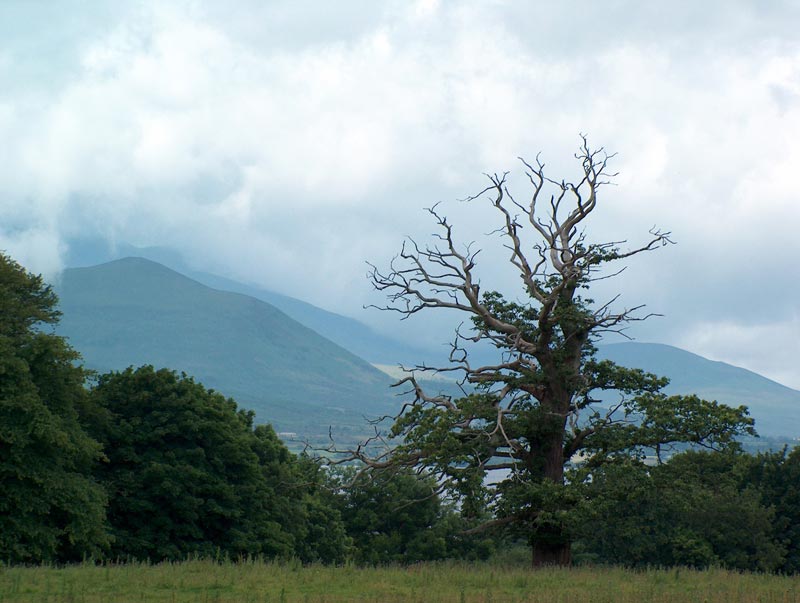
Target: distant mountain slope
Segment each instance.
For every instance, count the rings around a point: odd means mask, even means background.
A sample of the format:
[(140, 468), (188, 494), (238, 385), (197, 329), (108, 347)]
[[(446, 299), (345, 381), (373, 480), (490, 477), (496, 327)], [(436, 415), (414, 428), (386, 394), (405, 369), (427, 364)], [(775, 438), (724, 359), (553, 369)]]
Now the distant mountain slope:
[(426, 350), (403, 343), (393, 338), (382, 335), (355, 319), (325, 310), (301, 300), (258, 286), (246, 284), (208, 272), (192, 270), (176, 250), (165, 247), (138, 247), (122, 242), (111, 248), (107, 241), (99, 239), (74, 239), (69, 242), (68, 266), (74, 267), (91, 266), (126, 257), (141, 257), (161, 264), (212, 288), (244, 294), (266, 302), (276, 307), (292, 318), (369, 362), (390, 365), (430, 362), (446, 353), (441, 350)]
[(215, 288), (244, 294), (268, 302), (299, 322), (369, 362), (379, 364), (397, 364), (401, 362), (421, 362), (432, 356), (430, 352), (407, 345), (397, 340), (377, 333), (364, 324), (354, 319), (325, 310), (303, 301), (262, 288), (247, 285), (216, 275), (204, 272), (191, 271), (188, 274), (199, 282)]
[(242, 406), (255, 409), (260, 419), (274, 422), (282, 430), (299, 431), (311, 422), (326, 430), (331, 421), (353, 424), (363, 416), (385, 413), (392, 399), (387, 385), (392, 381), (365, 361), (295, 321), (270, 304), (245, 295), (213, 289), (154, 262), (139, 258), (127, 258), (98, 266), (65, 270), (57, 287), (63, 315), (59, 330), (83, 356), (87, 365), (102, 371), (147, 363), (184, 371), (206, 385), (238, 399)]
[[(749, 371), (718, 362), (666, 345), (631, 342), (599, 346), (599, 353), (625, 366), (637, 367), (672, 379), (668, 392), (693, 393), (733, 405), (746, 404), (756, 419), (759, 433), (766, 436), (800, 436), (800, 393)], [(395, 366), (399, 363), (410, 365), (441, 357), (441, 351), (417, 349), (376, 333), (356, 320), (327, 311), (302, 301), (261, 288), (247, 285), (215, 275), (188, 270), (179, 254), (168, 248), (138, 248), (122, 245), (113, 252), (129, 251), (166, 263), (214, 288), (246, 294), (271, 303), (299, 322), (323, 335), (340, 346), (373, 363)], [(86, 261), (99, 255), (113, 253), (94, 241), (91, 245), (77, 246), (73, 261)], [(496, 358), (490, 349), (471, 350), (471, 357), (475, 363), (491, 363)], [(279, 405), (270, 412), (286, 410), (291, 421), (296, 414)], [(363, 424), (361, 416), (354, 416), (353, 422)], [(218, 386), (221, 390), (235, 394), (233, 390)], [(248, 402), (254, 396), (248, 391)]]
[(694, 393), (703, 398), (715, 400), (732, 406), (747, 405), (756, 421), (756, 428), (761, 435), (799, 437), (800, 433), (800, 391), (789, 388), (751, 371), (721, 362), (713, 361), (681, 349), (663, 344), (629, 342), (599, 346), (599, 356), (613, 361), (623, 366), (642, 369), (670, 379), (667, 392), (687, 394)]

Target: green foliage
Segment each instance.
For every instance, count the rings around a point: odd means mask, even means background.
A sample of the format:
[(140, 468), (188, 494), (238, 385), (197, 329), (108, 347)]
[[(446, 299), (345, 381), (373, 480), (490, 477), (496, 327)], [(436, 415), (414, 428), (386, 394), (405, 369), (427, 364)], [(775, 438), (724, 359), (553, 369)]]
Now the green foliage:
[[(111, 556), (141, 559), (181, 559), (189, 555), (256, 555), (288, 557), (294, 555), (310, 529), (310, 521), (320, 519), (327, 509), (313, 498), (314, 488), (302, 484), (295, 460), (268, 425), (253, 429), (253, 413), (237, 410), (235, 402), (169, 370), (146, 366), (101, 376), (91, 395), (95, 408), (91, 421), (91, 433), (104, 444), (108, 460), (96, 473), (109, 492), (108, 518), (115, 538)], [(304, 545), (301, 555), (315, 557), (319, 552)], [(328, 543), (326, 553), (336, 560), (335, 543)], [(335, 525), (337, 517), (332, 513), (324, 519)]]
[(800, 433), (800, 415), (796, 411), (800, 402), (800, 393), (747, 370), (707, 359), (678, 348), (662, 344), (633, 342), (625, 342), (598, 346), (598, 355), (622, 366), (638, 368), (668, 377), (669, 384), (664, 391), (670, 394), (695, 394), (708, 400), (716, 400), (734, 407), (746, 403), (755, 421), (762, 443), (766, 437), (781, 438), (781, 445), (792, 440), (792, 434)]
[(331, 491), (328, 476), (316, 461), (305, 455), (300, 455), (294, 465), (296, 486), (291, 494), (295, 496), (300, 495), (300, 510), (299, 517), (290, 523), (289, 528), (295, 536), (295, 556), (305, 562), (342, 563), (351, 554), (352, 540), (347, 534), (345, 520), (342, 516), (340, 502), (335, 493)]
[(253, 412), (238, 411), (235, 403), (184, 376), (149, 366), (101, 376), (91, 391), (85, 388), (87, 373), (75, 364), (79, 357), (62, 339), (43, 329), (58, 320), (57, 299), (49, 287), (5, 256), (0, 256), (0, 490), (0, 562), (64, 562), (110, 554), (113, 558), (180, 559), (190, 555), (257, 555), (337, 562), (345, 559), (349, 544), (339, 512), (324, 489), (319, 469), (306, 459), (300, 461), (290, 454), (270, 426), (253, 427)]
[(30, 336), (34, 326), (42, 324), (55, 324), (60, 316), (57, 306), (58, 300), (51, 287), (45, 284), (41, 276), (30, 273), (7, 255), (0, 253), (0, 317), (0, 336), (14, 340)]
[[(666, 395), (660, 391), (668, 381), (637, 369), (630, 369), (593, 358), (593, 347), (587, 343), (580, 386), (573, 387), (570, 423), (532, 395), (521, 395), (508, 404), (508, 412), (498, 414), (504, 403), (493, 388), (484, 384), (477, 392), (454, 401), (454, 405), (416, 404), (407, 409), (394, 423), (392, 435), (402, 439), (393, 452), (393, 461), (400, 465), (421, 464), (435, 472), (467, 508), (476, 501), (490, 501), (495, 518), (508, 518), (507, 529), (514, 536), (556, 547), (569, 541), (569, 516), (581, 497), (573, 482), (553, 479), (547, 476), (548, 446), (555, 433), (559, 464), (573, 462), (588, 468), (597, 468), (683, 445), (697, 445), (714, 450), (738, 450), (737, 436), (755, 433), (745, 407), (734, 408), (692, 396)], [(521, 392), (536, 391), (549, 379), (542, 368), (501, 378), (503, 385)], [(615, 392), (620, 401), (609, 409), (595, 398), (601, 390)], [(506, 470), (506, 475), (491, 485), (485, 481), (486, 472), (499, 467)], [(692, 541), (685, 541), (687, 562), (701, 553), (692, 551)]]
[(347, 531), (353, 542), (352, 559), (361, 564), (412, 563), (422, 561), (448, 559), (485, 559), (493, 552), (495, 542), (483, 535), (468, 535), (463, 532), (474, 525), (439, 497), (435, 483), (432, 479), (418, 476), (411, 471), (383, 472), (369, 472), (359, 475), (350, 467), (334, 473), (332, 478)]
[(576, 548), (584, 559), (635, 566), (669, 566), (680, 565), (702, 568), (717, 565), (731, 569), (761, 571), (774, 571), (782, 566), (785, 550), (775, 538), (775, 509), (762, 503), (761, 493), (744, 479), (743, 474), (754, 460), (746, 455), (697, 452), (690, 451), (673, 457), (667, 464), (649, 467), (632, 460), (606, 465), (590, 472), (575, 472), (573, 479), (584, 479), (584, 501), (572, 519), (572, 528), (579, 542)]
[(800, 448), (794, 448), (790, 453), (785, 449), (779, 452), (773, 452), (750, 457), (741, 478), (746, 483), (759, 492), (762, 505), (774, 510), (774, 517), (772, 521), (775, 540), (785, 551), (784, 559), (778, 569), (787, 574), (800, 574)]
[(63, 339), (42, 330), (43, 324), (53, 324), (58, 318), (57, 299), (39, 276), (32, 275), (5, 255), (0, 255), (0, 492), (0, 560), (10, 562), (73, 561), (100, 554), (108, 542), (104, 524), (105, 493), (91, 476), (92, 467), (101, 456), (99, 444), (86, 435), (79, 422), (77, 409), (83, 405), (86, 394), (83, 386), (86, 374), (74, 364), (78, 356)]
[[(609, 420), (607, 415), (598, 410), (590, 416), (587, 427), (576, 434), (568, 434), (567, 446), (575, 443), (575, 436), (586, 435), (574, 448), (591, 464), (600, 464), (611, 458), (632, 455), (643, 455), (646, 451), (676, 444), (699, 444), (707, 448), (717, 450), (739, 448), (735, 438), (742, 435), (755, 435), (752, 418), (748, 417), (746, 407), (733, 408), (716, 402), (703, 400), (694, 395), (684, 396), (668, 396), (658, 391), (648, 391), (646, 384), (639, 392), (619, 405), (619, 417)], [(638, 371), (616, 367), (619, 372), (625, 374), (624, 387), (632, 387), (630, 376)], [(654, 376), (641, 373), (640, 377), (643, 382), (653, 381)]]

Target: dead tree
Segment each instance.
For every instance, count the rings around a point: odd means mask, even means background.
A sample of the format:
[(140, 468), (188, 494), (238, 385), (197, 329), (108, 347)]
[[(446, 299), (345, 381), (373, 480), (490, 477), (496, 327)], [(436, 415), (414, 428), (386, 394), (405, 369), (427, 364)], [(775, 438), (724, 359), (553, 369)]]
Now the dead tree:
[[(524, 531), (532, 546), (534, 565), (571, 563), (570, 538), (564, 519), (570, 508), (570, 484), (565, 484), (565, 464), (579, 455), (585, 464), (608, 462), (643, 449), (678, 442), (694, 442), (713, 447), (729, 445), (736, 434), (752, 430), (744, 408), (732, 409), (693, 397), (667, 396), (660, 391), (668, 381), (594, 358), (594, 342), (605, 332), (623, 330), (626, 324), (647, 318), (638, 307), (614, 310), (616, 299), (597, 304), (579, 295), (597, 280), (613, 277), (624, 269), (619, 262), (671, 243), (669, 233), (653, 229), (644, 244), (623, 250), (624, 241), (590, 242), (586, 229), (598, 205), (598, 192), (615, 176), (607, 167), (612, 157), (601, 149), (591, 150), (584, 137), (577, 159), (581, 168), (576, 182), (548, 178), (542, 161), (523, 162), (531, 192), (523, 202), (510, 194), (505, 175), (488, 175), (489, 186), (467, 200), (473, 203), (489, 200), (499, 216), (498, 232), (520, 277), (525, 303), (512, 302), (496, 291), (484, 290), (477, 271), (477, 249), (457, 243), (453, 227), (436, 206), (428, 210), (438, 227), (433, 244), (423, 246), (410, 239), (385, 272), (372, 265), (369, 276), (375, 288), (386, 293), (389, 303), (380, 309), (397, 312), (405, 319), (426, 309), (446, 308), (462, 311), (472, 320), (469, 332), (457, 331), (448, 367), (419, 366), (397, 385), (408, 387), (409, 400), (397, 415), (387, 437), (398, 443), (375, 456), (367, 445), (349, 451), (342, 459), (359, 459), (375, 470), (407, 465), (436, 475), (441, 486), (469, 500), (488, 489), (494, 518), (476, 529), (511, 525)], [(464, 393), (459, 397), (426, 394), (417, 377), (420, 370), (458, 374)], [(489, 341), (497, 351), (497, 363), (478, 367), (470, 361), (469, 345)], [(594, 395), (603, 390), (615, 391), (618, 398), (614, 404), (599, 404)], [(487, 482), (487, 474), (500, 471), (501, 478)]]

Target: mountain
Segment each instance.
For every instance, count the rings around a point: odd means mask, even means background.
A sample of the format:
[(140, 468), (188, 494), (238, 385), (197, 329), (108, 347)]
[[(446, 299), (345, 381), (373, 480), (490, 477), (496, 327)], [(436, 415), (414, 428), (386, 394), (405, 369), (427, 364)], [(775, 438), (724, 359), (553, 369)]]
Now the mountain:
[(675, 394), (696, 394), (701, 397), (734, 406), (745, 405), (749, 407), (751, 415), (756, 419), (756, 430), (763, 436), (797, 438), (800, 434), (800, 391), (789, 388), (751, 371), (709, 359), (669, 345), (650, 343), (627, 342), (599, 346), (598, 356), (630, 368), (638, 368), (671, 379), (666, 391)]
[[(715, 362), (672, 346), (632, 342), (599, 346), (599, 354), (624, 366), (640, 368), (672, 379), (667, 391), (673, 393), (693, 393), (731, 405), (747, 404), (756, 420), (756, 427), (762, 436), (795, 438), (800, 435), (800, 393), (752, 372), (720, 362)], [(122, 244), (114, 252), (131, 251), (167, 263), (196, 280), (216, 289), (236, 292), (257, 298), (282, 311), (288, 316), (356, 355), (373, 363), (395, 367), (399, 363), (411, 365), (442, 355), (434, 350), (417, 349), (376, 333), (356, 320), (327, 311), (302, 301), (262, 288), (247, 285), (209, 273), (191, 271), (176, 252), (167, 248), (137, 248)], [(272, 382), (250, 380), (248, 387), (239, 387), (227, 381), (214, 381), (215, 387), (258, 409), (263, 407), (262, 392), (266, 382), (272, 392)], [(73, 261), (89, 261), (94, 257), (111, 254), (111, 250), (97, 243), (75, 245)], [(297, 412), (283, 404), (273, 404), (268, 418), (280, 425), (296, 421)], [(489, 363), (493, 362), (492, 349), (483, 349), (470, 354), (475, 362)], [(363, 420), (351, 404), (348, 411), (354, 426), (363, 424)], [(292, 409), (297, 409), (306, 402), (295, 399)], [(440, 382), (428, 384), (431, 389), (441, 387)], [(287, 399), (292, 399), (291, 392), (286, 392)]]
[(173, 249), (159, 246), (141, 247), (122, 242), (112, 247), (106, 240), (90, 238), (69, 240), (68, 247), (67, 265), (73, 267), (91, 266), (127, 257), (140, 257), (159, 263), (212, 288), (243, 294), (266, 302), (277, 308), (295, 320), (371, 363), (391, 365), (432, 362), (442, 356), (442, 350), (428, 350), (408, 345), (393, 338), (382, 335), (355, 319), (325, 310), (301, 300), (258, 286), (246, 284), (218, 275), (191, 269), (180, 253)]
[(418, 363), (429, 359), (434, 355), (429, 351), (411, 346), (392, 338), (377, 333), (364, 324), (354, 319), (322, 309), (306, 302), (262, 288), (243, 284), (220, 276), (204, 272), (190, 271), (189, 275), (199, 282), (218, 289), (245, 294), (273, 305), (298, 322), (308, 327), (360, 357), (376, 364), (396, 365), (401, 362)]
[(214, 289), (149, 260), (128, 257), (94, 267), (65, 269), (56, 287), (63, 315), (58, 329), (83, 356), (88, 367), (101, 371), (150, 364), (187, 372), (205, 385), (237, 399), (241, 406), (255, 410), (260, 420), (273, 422), (279, 430), (309, 434), (309, 430), (327, 433), (328, 425), (340, 425), (350, 431), (365, 423), (362, 416), (386, 413), (392, 408), (391, 379), (362, 359), (302, 325), (268, 303), (245, 295)]

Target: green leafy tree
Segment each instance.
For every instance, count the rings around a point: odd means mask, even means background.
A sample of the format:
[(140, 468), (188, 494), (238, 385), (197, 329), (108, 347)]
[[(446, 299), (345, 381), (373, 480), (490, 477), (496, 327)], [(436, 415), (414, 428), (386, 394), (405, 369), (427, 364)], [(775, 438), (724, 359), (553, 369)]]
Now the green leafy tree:
[[(478, 273), (478, 248), (457, 243), (454, 228), (435, 207), (429, 210), (439, 228), (432, 246), (407, 242), (386, 272), (373, 267), (371, 275), (374, 286), (388, 295), (389, 303), (384, 309), (398, 312), (405, 318), (434, 307), (463, 313), (472, 320), (470, 333), (457, 332), (448, 367), (422, 367), (401, 382), (409, 386), (410, 400), (395, 419), (390, 435), (398, 445), (379, 458), (369, 457), (369, 447), (360, 447), (349, 454), (377, 468), (402, 466), (422, 468), (435, 475), (440, 485), (467, 501), (489, 495), (495, 518), (486, 526), (505, 526), (526, 537), (532, 548), (534, 565), (570, 563), (570, 537), (565, 521), (576, 503), (574, 490), (565, 481), (565, 465), (576, 457), (594, 466), (682, 441), (718, 448), (730, 445), (738, 434), (753, 431), (745, 408), (729, 408), (691, 396), (668, 396), (661, 392), (667, 380), (595, 359), (593, 344), (602, 333), (621, 329), (632, 320), (640, 320), (635, 308), (614, 311), (612, 302), (597, 303), (583, 295), (595, 282), (618, 274), (621, 261), (670, 243), (669, 233), (653, 230), (644, 245), (625, 250), (616, 242), (591, 242), (586, 231), (599, 202), (598, 193), (613, 176), (608, 170), (609, 156), (601, 150), (590, 150), (585, 141), (577, 157), (581, 168), (575, 183), (546, 177), (543, 163), (525, 164), (532, 191), (524, 204), (511, 195), (504, 176), (490, 175), (488, 188), (468, 200), (473, 203), (488, 198), (499, 219), (497, 231), (520, 278), (521, 290), (511, 299), (485, 286)], [(462, 398), (427, 393), (415, 376), (426, 369), (460, 375), (466, 387)], [(494, 345), (497, 360), (481, 366), (472, 362), (468, 348), (473, 344)], [(602, 392), (614, 392), (613, 402), (603, 402)]]
[(309, 487), (301, 482), (295, 460), (269, 426), (253, 427), (253, 412), (237, 410), (235, 402), (173, 371), (146, 366), (101, 376), (91, 395), (97, 409), (91, 421), (92, 433), (103, 443), (109, 460), (97, 473), (109, 492), (108, 518), (115, 538), (112, 550), (113, 556), (155, 560), (184, 558), (192, 554), (209, 556), (221, 553), (235, 557), (240, 555), (291, 556), (309, 528)]
[(342, 563), (350, 552), (350, 540), (346, 533), (345, 526), (336, 502), (332, 497), (325, 475), (318, 463), (305, 455), (295, 456), (283, 444), (269, 425), (259, 425), (254, 428), (255, 448), (266, 485), (265, 494), (270, 501), (265, 511), (271, 518), (279, 518), (282, 528), (291, 538), (293, 556), (305, 562)]
[(0, 255), (0, 493), (0, 560), (13, 563), (64, 562), (99, 555), (108, 543), (104, 520), (105, 493), (92, 477), (92, 469), (101, 456), (100, 445), (86, 434), (79, 423), (78, 410), (85, 402), (85, 372), (75, 364), (79, 357), (62, 338), (46, 331), (46, 326), (55, 324), (59, 316), (56, 296), (40, 276), (33, 275), (6, 255)]
[(304, 562), (320, 561), (327, 563), (341, 563), (352, 556), (352, 540), (347, 532), (346, 518), (342, 516), (341, 503), (337, 492), (331, 488), (330, 477), (317, 461), (304, 454), (299, 456), (295, 465), (299, 487), (294, 490), (300, 493), (301, 516), (299, 521), (293, 521), (290, 526), (295, 536), (295, 555)]
[(435, 480), (419, 476), (408, 470), (393, 472), (357, 472), (352, 466), (335, 472), (333, 477), (342, 515), (347, 531), (353, 542), (353, 559), (360, 563), (374, 564), (405, 563), (453, 558), (466, 559), (485, 559), (493, 552), (494, 542), (482, 535), (474, 536), (464, 533), (475, 524), (466, 520), (451, 506), (440, 498)]
[(795, 448), (790, 452), (785, 450), (753, 456), (743, 476), (743, 482), (759, 491), (762, 504), (775, 512), (772, 522), (774, 541), (786, 550), (783, 561), (778, 570), (788, 574), (800, 574), (800, 448)]
[(775, 509), (762, 503), (761, 491), (742, 478), (752, 463), (752, 457), (740, 454), (725, 454), (689, 451), (672, 457), (667, 463), (652, 468), (634, 460), (623, 463), (608, 464), (591, 472), (591, 480), (585, 483), (585, 498), (573, 517), (573, 531), (578, 541), (576, 548), (584, 559), (635, 566), (670, 566), (681, 565), (701, 568), (716, 565), (738, 570), (773, 571), (782, 567), (785, 548), (774, 538)]

